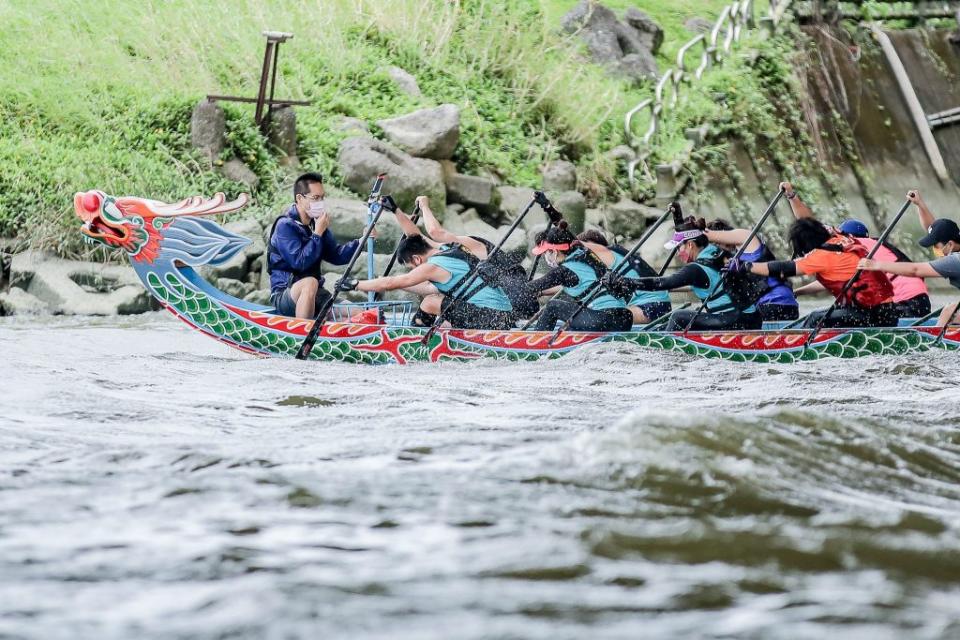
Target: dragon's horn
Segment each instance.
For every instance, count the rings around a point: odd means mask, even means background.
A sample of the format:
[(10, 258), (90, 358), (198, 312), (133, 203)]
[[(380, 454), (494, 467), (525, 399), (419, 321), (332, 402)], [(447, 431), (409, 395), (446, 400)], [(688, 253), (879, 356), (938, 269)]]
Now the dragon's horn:
[(115, 200), (116, 205), (123, 213), (150, 217), (202, 216), (227, 213), (241, 209), (249, 203), (249, 194), (241, 193), (235, 200), (227, 201), (224, 193), (219, 192), (209, 199), (198, 196), (187, 198), (177, 203), (170, 204), (157, 201), (134, 197), (120, 197)]

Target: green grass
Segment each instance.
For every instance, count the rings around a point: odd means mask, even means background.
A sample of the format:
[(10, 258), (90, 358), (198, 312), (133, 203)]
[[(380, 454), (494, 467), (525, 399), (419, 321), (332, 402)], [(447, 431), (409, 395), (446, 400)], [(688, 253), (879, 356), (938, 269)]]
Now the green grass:
[[(70, 255), (83, 253), (72, 214), (72, 193), (89, 188), (166, 200), (222, 189), (232, 195), (243, 189), (221, 177), (189, 149), (189, 115), (194, 104), (206, 93), (254, 95), (259, 79), (264, 29), (293, 31), (296, 37), (281, 47), (277, 95), (314, 102), (297, 112), (303, 168), (322, 170), (338, 187), (337, 148), (343, 136), (334, 126), (342, 115), (373, 121), (449, 101), (462, 108), (462, 138), (454, 159), (463, 172), (493, 171), (516, 186), (538, 185), (538, 167), (546, 160), (565, 156), (579, 164), (582, 190), (594, 197), (615, 196), (625, 188), (621, 171), (602, 154), (623, 141), (622, 115), (651, 89), (628, 85), (583, 62), (580, 42), (558, 32), (561, 15), (577, 3), (571, 0), (339, 0), (291, 2), (276, 0), (10, 0), (0, 5), (0, 166), (0, 235), (15, 234), (32, 246)], [(252, 209), (266, 213), (283, 204), (289, 179), (253, 126), (251, 106), (227, 105), (229, 141), (227, 153), (247, 161), (262, 179)], [(691, 35), (681, 24), (692, 15), (713, 18), (728, 0), (636, 0), (666, 31), (661, 67)], [(660, 155), (667, 157), (680, 142), (683, 125), (715, 113), (715, 104), (691, 96), (683, 118), (665, 129)], [(383, 70), (398, 64), (416, 76), (425, 96), (414, 99), (398, 91)], [(615, 9), (628, 6), (628, 0), (610, 0)]]

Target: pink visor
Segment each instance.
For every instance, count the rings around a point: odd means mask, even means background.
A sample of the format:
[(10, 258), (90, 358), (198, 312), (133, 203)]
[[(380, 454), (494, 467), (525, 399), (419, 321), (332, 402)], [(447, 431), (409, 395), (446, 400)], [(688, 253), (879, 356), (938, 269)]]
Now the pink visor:
[(561, 244), (553, 244), (545, 242), (542, 242), (533, 249), (532, 254), (538, 256), (550, 250), (563, 251), (567, 251), (571, 248), (569, 243)]
[(688, 230), (675, 232), (670, 242), (665, 243), (664, 248), (671, 250), (683, 243), (689, 240), (705, 235), (703, 231), (699, 229)]

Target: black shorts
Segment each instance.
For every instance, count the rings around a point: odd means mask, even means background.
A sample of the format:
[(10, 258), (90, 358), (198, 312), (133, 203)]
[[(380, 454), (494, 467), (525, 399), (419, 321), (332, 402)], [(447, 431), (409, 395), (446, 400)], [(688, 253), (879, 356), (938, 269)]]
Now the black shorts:
[[(899, 318), (894, 304), (890, 303), (869, 308), (859, 307), (839, 307), (835, 309), (827, 320), (822, 326), (832, 328), (883, 327), (892, 327), (897, 326)], [(827, 310), (819, 310), (810, 313), (803, 324), (803, 328), (814, 328)]]
[(694, 331), (737, 330), (758, 330), (762, 328), (762, 319), (759, 313), (744, 313), (734, 309), (729, 311), (714, 313), (704, 311), (699, 314), (692, 310), (679, 310), (673, 314), (666, 328), (667, 331), (685, 331), (692, 320), (696, 316), (689, 330)]
[[(604, 332), (611, 331), (628, 331), (632, 328), (633, 317), (628, 308), (618, 308), (599, 310), (586, 308), (579, 312), (569, 326), (568, 330), (573, 331)], [(547, 304), (533, 329), (539, 331), (550, 331), (555, 329), (558, 323), (564, 323), (577, 311), (579, 304), (567, 301), (553, 300)]]
[(448, 297), (444, 297), (441, 307), (445, 319), (453, 328), (477, 330), (503, 330), (510, 329), (516, 320), (513, 312), (503, 311), (482, 307), (463, 301), (459, 302), (448, 311), (453, 299)]
[(895, 303), (896, 312), (899, 318), (921, 318), (931, 313), (931, 302), (928, 294), (921, 294), (903, 302)]
[(653, 321), (672, 312), (672, 304), (668, 301), (664, 302), (658, 302), (636, 305), (635, 306), (642, 311), (649, 321)]
[[(271, 293), (270, 301), (275, 310), (275, 313), (282, 316), (292, 317), (296, 317), (296, 305), (291, 295), (289, 287)], [(321, 287), (318, 289), (315, 300), (315, 305), (311, 315), (315, 315), (320, 308), (331, 297), (330, 293)]]

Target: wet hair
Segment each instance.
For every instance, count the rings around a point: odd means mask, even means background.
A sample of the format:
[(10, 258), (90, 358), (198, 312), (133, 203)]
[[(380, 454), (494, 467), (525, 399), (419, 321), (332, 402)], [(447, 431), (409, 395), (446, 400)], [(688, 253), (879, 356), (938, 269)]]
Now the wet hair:
[(548, 229), (545, 233), (543, 239), (538, 241), (538, 243), (545, 241), (550, 244), (562, 245), (563, 244), (569, 244), (573, 249), (573, 246), (579, 244), (579, 240), (568, 228), (568, 223), (564, 220), (560, 220), (556, 225)]
[[(688, 216), (680, 223), (675, 225), (675, 231), (679, 232), (684, 231), (697, 230), (704, 231), (708, 228), (704, 218), (696, 218), (692, 216)], [(692, 240), (696, 246), (702, 248), (708, 245), (709, 241), (706, 235), (700, 235)]]
[(307, 172), (298, 177), (294, 184), (293, 190), (294, 198), (295, 200), (297, 195), (303, 195), (305, 196), (309, 194), (309, 185), (316, 183), (323, 184), (323, 178), (321, 174), (313, 172)]
[(709, 230), (720, 231), (730, 231), (736, 229), (729, 223), (723, 219), (717, 218), (708, 223), (705, 227)]
[(577, 235), (577, 239), (583, 242), (589, 242), (605, 246), (609, 246), (609, 243), (605, 235), (601, 231), (594, 229), (584, 231)]
[(793, 222), (788, 231), (788, 238), (793, 250), (793, 258), (798, 258), (821, 246), (829, 240), (832, 236), (831, 232), (821, 223), (813, 218), (801, 218)]
[(421, 235), (413, 235), (404, 237), (399, 244), (397, 251), (397, 258), (400, 263), (406, 265), (411, 263), (413, 256), (421, 256), (430, 251), (431, 247)]

